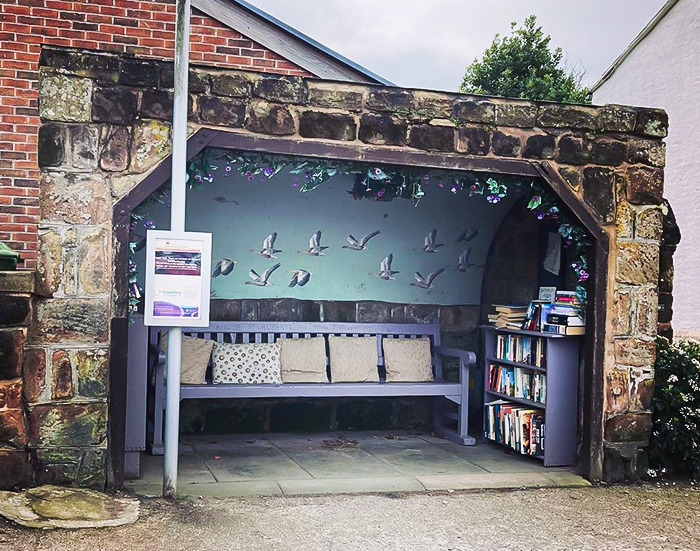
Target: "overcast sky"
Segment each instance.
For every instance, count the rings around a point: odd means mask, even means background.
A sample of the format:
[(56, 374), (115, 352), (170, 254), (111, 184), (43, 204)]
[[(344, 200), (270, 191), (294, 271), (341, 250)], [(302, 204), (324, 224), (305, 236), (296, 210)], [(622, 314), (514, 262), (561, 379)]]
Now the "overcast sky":
[(584, 84), (591, 85), (634, 38), (666, 1), (664, 0), (348, 0), (247, 0), (253, 4), (368, 69), (401, 86), (456, 91), (466, 66), (483, 53), (496, 33), (508, 34), (511, 20), (521, 22), (530, 14), (535, 14), (544, 31), (552, 36), (552, 45), (564, 47), (568, 64), (585, 70)]

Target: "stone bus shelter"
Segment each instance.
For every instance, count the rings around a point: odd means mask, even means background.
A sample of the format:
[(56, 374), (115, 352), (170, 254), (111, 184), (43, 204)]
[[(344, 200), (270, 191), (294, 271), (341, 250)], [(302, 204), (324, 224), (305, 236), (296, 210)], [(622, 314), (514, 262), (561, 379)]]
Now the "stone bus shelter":
[[(587, 478), (613, 480), (634, 477), (650, 433), (656, 335), (660, 327), (669, 331), (669, 307), (657, 318), (659, 295), (670, 307), (670, 257), (665, 257), (660, 284), (660, 249), (663, 227), (663, 174), (667, 120), (664, 111), (611, 105), (597, 107), (493, 98), (193, 67), (190, 76), (190, 154), (212, 147), (538, 177), (571, 210), (594, 239), (583, 386), (581, 469)], [(38, 265), (35, 281), (30, 273), (4, 274), (0, 281), (3, 300), (26, 306), (0, 343), (6, 357), (0, 389), (0, 470), (11, 475), (10, 485), (59, 481), (96, 486), (121, 484), (123, 465), (127, 300), (128, 227), (130, 212), (168, 178), (173, 77), (171, 63), (61, 49), (44, 49), (41, 62), (39, 155), (41, 220)]]

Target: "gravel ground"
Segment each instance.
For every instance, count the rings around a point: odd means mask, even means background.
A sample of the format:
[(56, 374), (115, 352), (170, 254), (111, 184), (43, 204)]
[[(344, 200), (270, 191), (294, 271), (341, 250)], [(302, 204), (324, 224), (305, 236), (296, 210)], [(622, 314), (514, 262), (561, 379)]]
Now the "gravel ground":
[(134, 525), (117, 528), (43, 532), (16, 527), (0, 520), (0, 549), (70, 551), (88, 550), (149, 551), (235, 550), (314, 551), (352, 550), (375, 551), (498, 549), (613, 549), (617, 550), (700, 549), (700, 486), (680, 483), (675, 485), (653, 485), (467, 493), (452, 492), (376, 495), (340, 495), (307, 497), (209, 498), (170, 502), (163, 500), (143, 500), (141, 519)]

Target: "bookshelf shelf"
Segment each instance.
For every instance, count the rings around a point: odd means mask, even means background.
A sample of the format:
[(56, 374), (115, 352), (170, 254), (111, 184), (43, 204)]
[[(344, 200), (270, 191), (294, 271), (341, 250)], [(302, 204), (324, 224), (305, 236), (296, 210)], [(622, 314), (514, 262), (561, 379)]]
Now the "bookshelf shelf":
[[(482, 354), (484, 371), (484, 403), (502, 400), (516, 407), (520, 406), (544, 412), (545, 436), (544, 453), (539, 457), (547, 467), (572, 465), (575, 459), (578, 404), (578, 359), (580, 339), (576, 336), (570, 336), (489, 326), (482, 326), (484, 349)], [(546, 404), (522, 398), (516, 398), (489, 389), (489, 364), (496, 364), (532, 370), (544, 374), (546, 378)], [(539, 367), (524, 363), (498, 359), (496, 353), (496, 343), (498, 335), (519, 335), (527, 337), (536, 337), (544, 339), (544, 367)], [(484, 421), (486, 426), (488, 414), (486, 405), (484, 411)], [(539, 455), (529, 455), (534, 458)]]

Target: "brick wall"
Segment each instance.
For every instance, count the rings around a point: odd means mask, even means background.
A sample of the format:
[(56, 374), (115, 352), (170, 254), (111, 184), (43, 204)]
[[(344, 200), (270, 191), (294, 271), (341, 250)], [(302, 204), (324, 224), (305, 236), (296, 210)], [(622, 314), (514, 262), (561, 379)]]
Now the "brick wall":
[[(101, 50), (135, 55), (146, 58), (173, 59), (175, 7), (174, 0), (155, 1), (117, 0), (63, 1), (58, 0), (0, 0), (0, 239), (21, 252), (22, 268), (36, 268), (38, 220), (39, 221), (37, 133), (40, 122), (38, 111), (38, 84), (39, 58), (42, 45)], [(306, 71), (280, 56), (195, 10), (191, 20), (191, 62), (195, 63), (290, 75), (311, 76)]]

